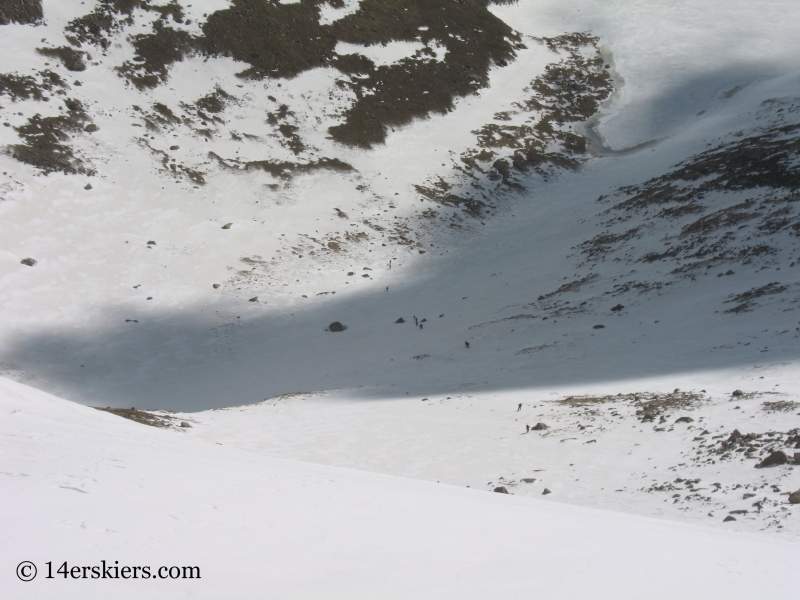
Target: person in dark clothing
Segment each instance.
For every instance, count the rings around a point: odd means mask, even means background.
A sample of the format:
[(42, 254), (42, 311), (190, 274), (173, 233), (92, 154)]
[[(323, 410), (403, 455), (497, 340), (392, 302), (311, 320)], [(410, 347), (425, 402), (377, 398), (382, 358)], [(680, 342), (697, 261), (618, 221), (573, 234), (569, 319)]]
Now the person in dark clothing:
[(470, 348), (470, 346), (469, 342), (465, 341), (465, 346), (466, 348)]

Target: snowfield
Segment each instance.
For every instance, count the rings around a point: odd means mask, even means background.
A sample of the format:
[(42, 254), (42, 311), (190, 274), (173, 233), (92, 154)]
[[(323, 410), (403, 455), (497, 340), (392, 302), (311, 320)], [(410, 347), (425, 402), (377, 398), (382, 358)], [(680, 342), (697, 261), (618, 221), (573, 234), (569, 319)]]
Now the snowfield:
[[(706, 597), (747, 598), (784, 593), (797, 583), (794, 565), (800, 557), (798, 545), (762, 536), (734, 533), (626, 515), (327, 466), (271, 458), (252, 452), (203, 442), (131, 423), (48, 395), (7, 380), (2, 382), (3, 519), (0, 581), (6, 598), (93, 598), (256, 597), (266, 595), (283, 598), (485, 598), (488, 594), (527, 599), (532, 592), (550, 598), (642, 598)], [(125, 565), (199, 565), (200, 580), (81, 580), (45, 579), (45, 563), (93, 566), (104, 560)], [(27, 583), (17, 580), (12, 569), (24, 559), (39, 565), (39, 577)]]
[[(577, 597), (638, 598), (787, 596), (797, 587), (800, 525), (800, 47), (800, 4), (791, 1), (663, 2), (424, 0), (395, 3), (374, 0), (28, 1), (0, 9), (0, 361), (0, 585), (5, 597), (396, 598)], [(47, 580), (45, 563), (94, 566), (104, 560), (130, 566), (199, 566), (201, 580)], [(26, 559), (39, 568), (35, 581), (21, 582), (13, 570)]]

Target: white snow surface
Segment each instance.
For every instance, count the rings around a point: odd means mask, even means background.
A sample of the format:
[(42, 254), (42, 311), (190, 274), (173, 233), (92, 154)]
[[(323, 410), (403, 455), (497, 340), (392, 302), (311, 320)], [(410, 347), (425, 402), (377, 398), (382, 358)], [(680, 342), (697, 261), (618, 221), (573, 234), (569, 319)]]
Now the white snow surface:
[[(708, 597), (743, 598), (785, 596), (799, 582), (794, 567), (800, 557), (800, 546), (757, 535), (732, 533), (621, 514), (306, 463), (282, 460), (136, 425), (4, 379), (0, 381), (3, 510), (0, 514), (0, 582), (4, 598), (250, 598), (267, 596), (282, 598), (484, 598), (495, 595), (528, 599), (532, 593), (549, 598), (643, 598)], [(103, 561), (121, 566), (200, 566), (200, 579), (182, 580), (80, 580), (46, 579), (46, 565), (95, 566)], [(38, 565), (39, 577), (26, 583), (15, 579), (13, 568), (24, 559)]]
[[(189, 58), (172, 66), (167, 83), (142, 94), (100, 65), (89, 64), (78, 92), (92, 101), (97, 132), (74, 143), (97, 159), (95, 175), (46, 175), (0, 154), (0, 583), (3, 598), (251, 598), (484, 598), (492, 596), (564, 598), (787, 597), (798, 587), (800, 509), (786, 498), (800, 487), (800, 451), (783, 440), (800, 427), (800, 344), (798, 316), (799, 254), (788, 244), (765, 263), (737, 265), (730, 277), (713, 270), (671, 280), (662, 262), (582, 261), (579, 245), (603, 233), (601, 196), (664, 174), (676, 164), (775, 116), (771, 102), (790, 104), (800, 99), (800, 3), (792, 1), (679, 1), (523, 0), (491, 9), (527, 38), (515, 62), (491, 71), (491, 87), (457, 102), (453, 112), (414, 121), (369, 151), (339, 146), (325, 135), (353, 99), (327, 67), (288, 80), (244, 81), (234, 60)], [(457, 172), (460, 153), (474, 145), (474, 131), (525, 97), (525, 88), (556, 59), (533, 38), (577, 31), (598, 35), (620, 87), (591, 123), (595, 155), (578, 172), (536, 177), (486, 221), (452, 218), (453, 227), (422, 221), (424, 210), (442, 208), (419, 197), (413, 186)], [(286, 180), (263, 172), (224, 168), (209, 158), (209, 150), (229, 161), (297, 159), (265, 125), (265, 114), (285, 103), (308, 145), (303, 160), (335, 156), (355, 167), (353, 172), (316, 171)], [(220, 86), (237, 97), (212, 140), (181, 124), (162, 135), (145, 133), (131, 104), (179, 106), (175, 96), (199, 98)], [(46, 25), (2, 27), (0, 50), (21, 74), (55, 61), (34, 53), (44, 37), (59, 45), (64, 23), (91, 10), (78, 2), (45, 1)], [(201, 581), (44, 580), (44, 563), (96, 566), (102, 559), (125, 565), (198, 565)], [(755, 456), (722, 457), (720, 447), (735, 430), (756, 436), (757, 456), (785, 449), (789, 464), (754, 470)], [(34, 112), (58, 115), (57, 102), (5, 101), (0, 146), (18, 143), (13, 129)], [(732, 296), (776, 281), (787, 287), (783, 296), (764, 296), (752, 312), (727, 313)], [(150, 428), (82, 405), (152, 409), (169, 427)], [(401, 221), (420, 223), (417, 249), (391, 243), (365, 222), (388, 229)], [(322, 257), (309, 256), (310, 240), (344, 239), (347, 233), (367, 232), (370, 240)], [(166, 153), (209, 174), (203, 187), (158, 167), (159, 155)], [(388, 64), (422, 49), (421, 45), (348, 48)], [(643, 402), (681, 397), (653, 421), (642, 420)], [(195, 23), (228, 3), (195, 1), (185, 10)], [(36, 581), (21, 583), (12, 570), (25, 559), (40, 567)], [(110, 65), (132, 58), (122, 36), (108, 51)], [(658, 232), (663, 223), (633, 213), (629, 226)], [(325, 23), (358, 9), (350, 0), (341, 9), (323, 7)], [(643, 292), (616, 293), (615, 285), (664, 282)], [(549, 310), (536, 299), (553, 293), (561, 304)], [(557, 289), (590, 275), (597, 276), (559, 295)], [(333, 320), (346, 324), (339, 334), (325, 330)]]

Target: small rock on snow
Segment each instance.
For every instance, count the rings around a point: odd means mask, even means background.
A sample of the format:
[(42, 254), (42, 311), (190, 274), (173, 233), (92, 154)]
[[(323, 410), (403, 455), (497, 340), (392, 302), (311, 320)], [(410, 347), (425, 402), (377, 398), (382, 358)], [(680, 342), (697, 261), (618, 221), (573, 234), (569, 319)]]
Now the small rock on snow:
[(344, 331), (345, 327), (342, 323), (341, 323), (337, 321), (332, 323), (328, 326), (328, 330), (331, 332), (339, 332)]
[(32, 267), (37, 264), (38, 261), (32, 258), (28, 257), (21, 260), (20, 263), (27, 266)]
[(494, 492), (499, 493), (507, 494), (509, 493), (505, 487), (503, 486), (499, 486), (493, 489)]

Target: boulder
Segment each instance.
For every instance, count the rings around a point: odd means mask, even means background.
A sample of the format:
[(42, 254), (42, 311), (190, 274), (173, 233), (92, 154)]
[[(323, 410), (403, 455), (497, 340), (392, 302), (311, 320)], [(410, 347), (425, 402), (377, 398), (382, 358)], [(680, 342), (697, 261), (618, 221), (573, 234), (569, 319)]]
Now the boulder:
[(395, 321), (396, 324), (400, 324), (405, 323), (404, 319), (401, 317)]
[(342, 323), (341, 323), (337, 321), (336, 322), (332, 322), (328, 327), (328, 331), (333, 332), (339, 332), (344, 331), (345, 327)]
[(542, 495), (547, 495), (552, 493), (548, 488), (544, 488)]
[(28, 257), (21, 260), (20, 263), (27, 266), (32, 267), (36, 265), (38, 261), (32, 258)]
[(800, 504), (800, 490), (797, 490), (789, 495), (789, 500), (790, 504)]
[(786, 464), (788, 461), (788, 457), (783, 451), (779, 450), (773, 452), (756, 465), (756, 468), (764, 468)]
[(493, 491), (497, 493), (509, 494), (507, 493), (509, 493), (505, 487), (503, 486), (497, 486), (499, 487), (495, 487)]
[(549, 429), (549, 426), (541, 422), (539, 422), (534, 426), (530, 429), (536, 431)]

